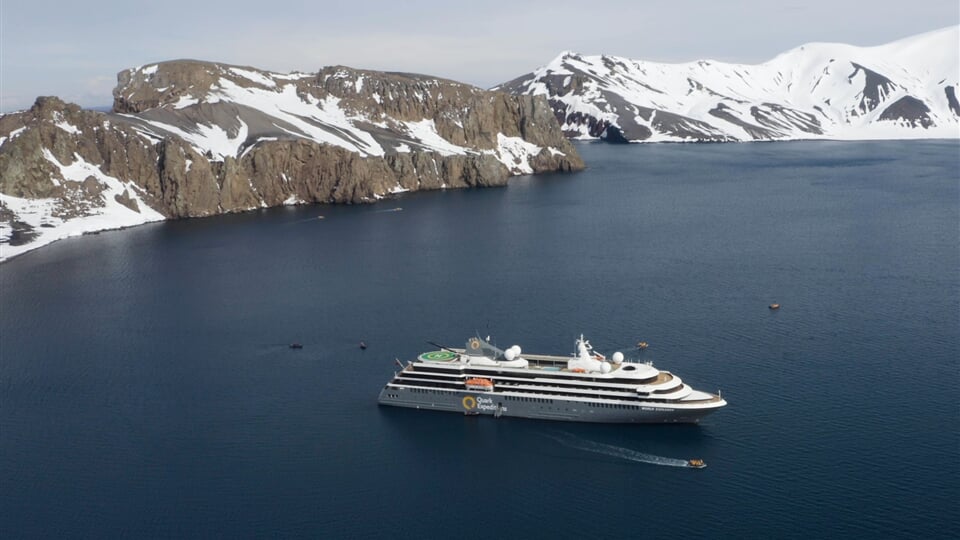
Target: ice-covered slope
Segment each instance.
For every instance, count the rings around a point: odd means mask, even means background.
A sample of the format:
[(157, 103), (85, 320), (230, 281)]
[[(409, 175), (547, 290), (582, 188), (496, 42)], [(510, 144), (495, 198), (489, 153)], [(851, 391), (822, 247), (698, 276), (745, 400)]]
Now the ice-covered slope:
[(607, 138), (614, 141), (719, 141), (803, 139), (954, 138), (960, 137), (958, 96), (960, 83), (960, 27), (950, 27), (875, 47), (860, 47), (831, 43), (812, 43), (793, 49), (759, 65), (730, 64), (705, 60), (680, 64), (664, 64), (610, 56), (585, 56), (566, 51), (544, 67), (495, 88), (517, 94), (547, 96), (566, 135), (579, 138)]

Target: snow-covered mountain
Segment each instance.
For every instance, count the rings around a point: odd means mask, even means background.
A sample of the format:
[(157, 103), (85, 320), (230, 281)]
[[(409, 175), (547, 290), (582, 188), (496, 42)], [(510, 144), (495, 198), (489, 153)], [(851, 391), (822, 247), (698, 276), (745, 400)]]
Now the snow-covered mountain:
[(278, 74), (247, 67), (183, 60), (149, 65), (120, 72), (112, 113), (87, 111), (53, 98), (39, 98), (31, 110), (0, 116), (0, 260), (67, 236), (170, 218), (205, 216), (288, 204), (370, 202), (405, 191), (503, 185), (511, 175), (582, 169), (584, 164), (561, 131), (545, 98), (509, 95), (423, 75), (366, 71), (337, 66), (314, 73)]
[(730, 64), (707, 60), (678, 64), (657, 63), (611, 56), (585, 56), (566, 51), (544, 67), (494, 88), (516, 94), (547, 96), (566, 136), (577, 138), (605, 138), (611, 141), (730, 141), (808, 139), (960, 138), (960, 58), (960, 27), (953, 26), (875, 47), (861, 47), (832, 43), (812, 43), (795, 48), (759, 65)]

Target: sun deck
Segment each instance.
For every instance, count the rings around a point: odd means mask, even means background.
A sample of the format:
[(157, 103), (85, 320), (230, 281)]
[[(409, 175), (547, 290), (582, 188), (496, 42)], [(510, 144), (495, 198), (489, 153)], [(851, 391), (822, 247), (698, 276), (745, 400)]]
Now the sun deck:
[[(524, 353), (522, 357), (530, 363), (526, 368), (521, 368), (527, 370), (549, 372), (574, 373), (580, 374), (582, 373), (566, 368), (570, 357), (564, 356), (529, 354)], [(439, 363), (448, 363), (457, 361), (460, 355), (465, 353), (465, 349), (457, 348), (426, 352), (419, 355), (417, 360), (422, 362)], [(669, 372), (659, 371), (655, 380), (643, 381), (644, 385), (660, 385), (675, 379)], [(625, 366), (636, 366), (632, 363), (624, 363), (618, 364), (610, 362), (611, 370), (607, 375), (615, 374)]]

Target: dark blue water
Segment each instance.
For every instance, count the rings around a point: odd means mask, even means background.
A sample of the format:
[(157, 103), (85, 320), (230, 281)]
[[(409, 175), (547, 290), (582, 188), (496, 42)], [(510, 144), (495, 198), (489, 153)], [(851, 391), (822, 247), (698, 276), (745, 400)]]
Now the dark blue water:
[[(61, 242), (0, 265), (0, 536), (244, 537), (248, 536), (538, 538), (728, 537), (956, 537), (960, 486), (960, 146), (955, 142), (799, 143), (770, 144), (579, 146), (591, 169), (582, 173), (515, 179), (507, 188), (419, 194), (373, 206), (296, 208), (152, 225)], [(607, 353), (644, 339), (652, 344), (642, 357), (708, 391), (720, 389), (730, 404), (699, 426), (605, 426), (472, 417), (377, 407), (376, 395), (392, 374), (394, 357), (411, 358), (433, 340), (458, 345), (475, 330), (530, 352), (568, 353), (580, 332)], [(642, 463), (641, 454), (706, 460), (708, 469), (694, 470)]]

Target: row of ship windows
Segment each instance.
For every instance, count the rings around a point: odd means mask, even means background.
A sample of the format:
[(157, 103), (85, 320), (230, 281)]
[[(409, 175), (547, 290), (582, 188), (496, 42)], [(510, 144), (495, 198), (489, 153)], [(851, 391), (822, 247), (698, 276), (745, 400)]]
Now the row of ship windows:
[(603, 408), (622, 409), (634, 409), (639, 405), (625, 405), (610, 403), (597, 403), (595, 404), (591, 404), (595, 407)]
[[(407, 388), (407, 392), (418, 393), (425, 393), (434, 394), (445, 393), (449, 393), (449, 391), (445, 392), (440, 391), (436, 390), (430, 390), (418, 388)], [(396, 393), (388, 393), (384, 394), (389, 398), (399, 398), (400, 395)]]
[[(511, 401), (532, 402), (553, 404), (554, 400), (549, 399), (520, 397), (508, 396), (504, 396), (504, 399)], [(592, 403), (591, 406), (599, 408), (626, 409), (636, 408), (637, 405), (626, 405), (610, 403)]]
[(538, 398), (526, 397), (504, 396), (504, 399), (511, 401), (529, 402), (540, 403), (544, 403), (553, 404), (554, 400), (550, 399)]

